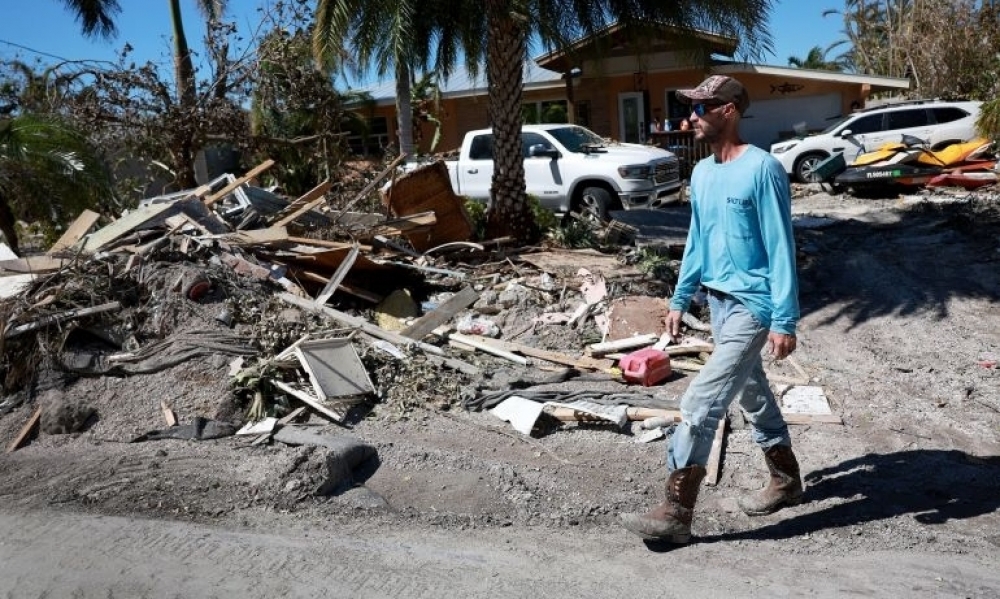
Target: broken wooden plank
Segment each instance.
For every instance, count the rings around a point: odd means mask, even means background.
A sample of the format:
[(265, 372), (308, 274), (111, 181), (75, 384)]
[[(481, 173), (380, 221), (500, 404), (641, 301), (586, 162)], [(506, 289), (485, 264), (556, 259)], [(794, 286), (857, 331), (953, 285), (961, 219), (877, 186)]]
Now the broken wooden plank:
[(239, 187), (265, 171), (275, 164), (275, 160), (268, 159), (252, 169), (241, 177), (236, 179), (217, 192), (211, 194), (205, 197), (203, 201), (206, 207), (210, 207), (218, 201)]
[[(788, 425), (829, 424), (843, 424), (842, 418), (833, 414), (810, 414), (790, 413), (782, 410), (782, 415)], [(680, 422), (682, 418), (679, 410), (639, 407), (631, 407), (626, 410), (630, 420), (646, 420), (647, 418), (660, 417), (671, 419), (675, 422)]]
[(355, 243), (330, 279), (315, 300), (317, 305), (325, 305), (336, 291), (354, 264), (360, 252), (359, 244)]
[[(299, 198), (295, 200), (278, 215), (278, 220), (274, 222), (274, 226), (285, 226), (325, 201), (325, 193), (332, 188), (332, 183), (328, 178)], [(287, 216), (281, 216), (287, 212)]]
[(371, 237), (376, 235), (395, 236), (426, 229), (433, 226), (437, 223), (437, 218), (435, 212), (431, 210), (384, 221), (373, 226), (367, 231), (361, 234), (367, 237)]
[(0, 271), (21, 274), (41, 274), (55, 272), (71, 262), (66, 259), (58, 258), (46, 255), (40, 255), (0, 261)]
[[(289, 236), (286, 240), (292, 243), (310, 246), (333, 249), (347, 249), (353, 246), (351, 243), (326, 240), (293, 236)], [(365, 249), (365, 246), (360, 246), (364, 249)]]
[(659, 339), (659, 335), (653, 334), (643, 334), (624, 339), (600, 343), (592, 344), (588, 346), (589, 354), (595, 357), (600, 357), (609, 354), (625, 350), (649, 346), (653, 344)]
[(121, 308), (121, 304), (117, 301), (113, 301), (97, 306), (70, 310), (57, 314), (47, 315), (30, 322), (8, 328), (4, 333), (4, 339), (8, 339), (64, 321), (117, 310)]
[(441, 160), (417, 169), (398, 178), (383, 196), (383, 202), (397, 217), (433, 210), (438, 222), (426, 232), (408, 232), (406, 236), (411, 245), (419, 252), (450, 242), (470, 240), (474, 232), (472, 225), (464, 207), (464, 199), (456, 195), (452, 187), (447, 167)]
[(449, 335), (449, 339), (457, 341), (462, 344), (467, 345), (496, 356), (521, 365), (527, 365), (528, 361), (525, 357), (517, 355), (494, 346), (475, 337), (458, 333), (453, 333)]
[(177, 425), (177, 421), (176, 416), (174, 412), (164, 400), (161, 400), (160, 405), (161, 411), (163, 415), (167, 427), (172, 427)]
[(474, 303), (480, 298), (479, 293), (472, 288), (467, 286), (446, 300), (435, 309), (425, 314), (400, 332), (400, 334), (411, 339), (420, 340), (439, 326), (444, 324), (458, 313)]
[(245, 245), (265, 245), (287, 241), (289, 238), (287, 229), (283, 226), (275, 226), (263, 229), (244, 230), (218, 235), (209, 236), (208, 239), (220, 239), (232, 245), (242, 246)]
[(705, 483), (710, 486), (715, 486), (719, 480), (720, 468), (724, 443), (725, 432), (727, 424), (727, 417), (725, 417), (719, 419), (706, 467), (706, 474)]
[(326, 406), (322, 404), (320, 400), (281, 381), (272, 379), (271, 383), (280, 390), (300, 400), (314, 410), (338, 423), (342, 423), (343, 419), (342, 415), (338, 414)]
[(346, 326), (355, 328), (377, 338), (384, 339), (393, 343), (403, 345), (415, 345), (424, 351), (436, 355), (443, 355), (444, 352), (440, 348), (404, 337), (398, 334), (381, 328), (361, 318), (350, 315), (326, 306), (320, 306), (311, 301), (303, 299), (287, 293), (282, 293), (277, 296), (287, 303), (312, 312), (318, 312)]
[(66, 230), (60, 238), (50, 247), (46, 254), (51, 255), (61, 252), (70, 248), (79, 242), (81, 238), (91, 230), (97, 222), (100, 217), (99, 213), (86, 209), (80, 214)]
[(491, 339), (483, 341), (507, 351), (520, 353), (533, 358), (537, 358), (551, 362), (579, 368), (606, 372), (614, 367), (614, 361), (597, 359), (586, 356), (576, 357), (549, 350), (537, 348), (521, 343), (508, 340)]
[(26, 441), (33, 431), (38, 425), (42, 414), (43, 408), (39, 406), (12, 441), (7, 446), (5, 453), (11, 453), (19, 448)]

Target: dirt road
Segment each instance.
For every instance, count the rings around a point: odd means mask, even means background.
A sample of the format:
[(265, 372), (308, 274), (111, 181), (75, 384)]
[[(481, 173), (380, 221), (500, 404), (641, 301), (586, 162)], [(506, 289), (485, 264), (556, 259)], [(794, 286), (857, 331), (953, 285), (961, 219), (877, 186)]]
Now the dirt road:
[(665, 552), (651, 551), (616, 529), (597, 528), (586, 532), (514, 529), (459, 531), (407, 526), (388, 528), (365, 526), (330, 527), (291, 519), (267, 532), (244, 531), (157, 520), (143, 520), (60, 512), (0, 512), (0, 595), (12, 598), (72, 597), (101, 599), (199, 597), (294, 597), (413, 598), (480, 597), (759, 597), (990, 597), (1000, 588), (998, 560), (969, 555), (943, 556), (917, 551), (891, 551), (835, 557), (799, 554), (804, 541), (738, 548), (729, 543), (701, 543)]

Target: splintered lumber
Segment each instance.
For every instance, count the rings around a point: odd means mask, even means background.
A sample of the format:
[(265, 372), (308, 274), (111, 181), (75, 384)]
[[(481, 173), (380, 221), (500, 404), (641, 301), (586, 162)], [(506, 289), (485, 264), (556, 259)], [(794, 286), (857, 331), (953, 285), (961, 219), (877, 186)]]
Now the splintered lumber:
[(537, 348), (521, 343), (508, 340), (489, 339), (482, 341), (498, 348), (555, 363), (588, 370), (607, 371), (614, 367), (614, 362), (607, 360), (596, 359), (586, 356), (576, 357), (554, 351)]
[(63, 234), (50, 248), (46, 253), (50, 255), (69, 249), (73, 246), (85, 235), (90, 231), (97, 222), (100, 216), (97, 212), (87, 209), (80, 214)]
[(453, 333), (449, 335), (449, 339), (454, 340), (460, 343), (483, 351), (521, 365), (527, 365), (528, 361), (525, 357), (519, 356), (489, 344), (476, 337), (471, 336), (458, 333)]
[(287, 216), (283, 216), (276, 221), (273, 226), (284, 226), (289, 224), (302, 215), (316, 207), (325, 200), (324, 194), (332, 188), (332, 182), (327, 179), (290, 204), (283, 212), (291, 211)]
[(317, 297), (315, 301), (317, 305), (324, 305), (331, 298), (343, 281), (356, 261), (360, 251), (359, 245), (356, 242), (351, 248), (347, 255), (338, 267), (334, 274)]
[(333, 421), (339, 423), (343, 422), (343, 416), (335, 412), (323, 404), (320, 400), (281, 381), (272, 379), (270, 382), (277, 388), (301, 401), (317, 412), (329, 418)]
[(444, 351), (438, 347), (414, 340), (384, 329), (364, 320), (325, 306), (318, 306), (313, 301), (298, 297), (286, 292), (277, 296), (285, 302), (305, 310), (320, 313), (348, 327), (356, 328), (369, 335), (401, 346), (414, 345), (423, 350), (431, 361), (477, 377), (480, 373), (479, 369), (473, 365), (456, 359), (444, 357)]
[(469, 240), (473, 234), (473, 227), (464, 208), (464, 200), (454, 193), (447, 168), (442, 161), (437, 161), (399, 177), (383, 195), (383, 202), (396, 216), (405, 216), (432, 210), (436, 214), (437, 222), (429, 231), (419, 233), (409, 232), (406, 236), (411, 245), (418, 251), (422, 252), (445, 243)]
[(32, 433), (34, 429), (38, 426), (42, 412), (42, 407), (38, 407), (13, 440), (9, 444), (6, 449), (5, 453), (10, 453), (17, 450), (27, 439)]
[(71, 261), (46, 255), (45, 255), (39, 256), (31, 256), (8, 260), (4, 260), (0, 261), (0, 272), (9, 272), (21, 274), (43, 274), (58, 271)]
[(699, 354), (703, 352), (710, 353), (714, 351), (714, 344), (705, 342), (700, 342), (696, 343), (685, 343), (677, 345), (668, 345), (661, 350), (671, 357), (690, 354)]
[(409, 326), (401, 331), (401, 335), (418, 341), (441, 325), (445, 323), (458, 313), (474, 303), (479, 299), (479, 294), (472, 288), (467, 286), (457, 293), (453, 295), (435, 309), (419, 318)]
[(106, 312), (114, 311), (120, 309), (121, 305), (118, 301), (111, 302), (92, 307), (75, 309), (60, 313), (41, 317), (36, 320), (23, 324), (11, 327), (5, 331), (4, 338), (9, 339), (50, 325), (69, 320)]
[(426, 211), (415, 214), (405, 216), (385, 221), (371, 227), (368, 231), (360, 234), (368, 237), (372, 237), (376, 235), (391, 236), (403, 235), (407, 233), (426, 229), (433, 226), (437, 223), (437, 218), (434, 211)]
[[(843, 424), (842, 418), (834, 414), (804, 414), (787, 412), (783, 410), (782, 415), (788, 425), (829, 424)], [(644, 420), (655, 417), (662, 417), (675, 422), (681, 422), (681, 412), (677, 410), (641, 407), (631, 407), (627, 409), (627, 414), (630, 420)]]
[(658, 341), (659, 336), (654, 334), (646, 334), (618, 340), (588, 345), (591, 355), (597, 357), (625, 350), (648, 346), (653, 344)]
[(239, 187), (265, 171), (275, 164), (274, 160), (269, 159), (250, 170), (246, 174), (230, 183), (217, 192), (207, 196), (203, 200), (206, 207), (210, 207), (218, 201)]
[(725, 432), (727, 424), (727, 417), (720, 418), (716, 429), (706, 468), (706, 472), (705, 484), (712, 486), (718, 484)]

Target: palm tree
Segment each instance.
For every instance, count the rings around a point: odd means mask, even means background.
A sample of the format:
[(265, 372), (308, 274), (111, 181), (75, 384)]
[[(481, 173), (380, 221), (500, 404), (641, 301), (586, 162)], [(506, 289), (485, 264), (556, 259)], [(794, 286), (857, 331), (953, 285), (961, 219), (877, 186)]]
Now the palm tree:
[[(523, 68), (530, 37), (537, 36), (547, 47), (565, 47), (573, 35), (589, 35), (613, 21), (626, 25), (625, 29), (650, 37), (656, 31), (649, 23), (672, 26), (685, 33), (706, 30), (738, 38), (746, 58), (758, 58), (772, 46), (766, 26), (772, 0), (671, 0), (655, 2), (624, 3), (616, 0), (596, 0), (591, 2), (488, 0), (484, 3), (427, 1), (417, 10), (412, 0), (319, 0), (316, 17), (316, 54), (331, 53), (344, 39), (352, 39), (357, 49), (368, 48), (367, 53), (358, 52), (363, 65), (366, 56), (380, 56), (383, 75), (393, 63), (397, 71), (397, 111), (402, 136), (413, 129), (402, 123), (412, 115), (408, 105), (411, 68), (433, 57), (435, 66), (445, 74), (457, 62), (456, 46), (463, 49), (467, 68), (474, 76), (485, 61), (489, 90), (489, 117), (494, 130), (494, 169), (491, 204), (486, 222), (489, 236), (510, 235), (528, 242), (536, 231), (526, 196), (520, 139)], [(431, 56), (430, 48), (422, 43), (433, 40), (438, 42), (437, 53)]]
[(317, 0), (312, 49), (317, 62), (329, 73), (346, 54), (353, 56), (353, 69), (359, 76), (373, 69), (380, 79), (392, 71), (395, 75), (397, 128), (401, 154), (414, 154), (412, 89), (416, 71), (433, 70), (447, 78), (456, 63), (460, 48), (479, 50), (482, 38), (472, 37), (482, 33), (482, 27), (468, 21), (468, 16), (477, 12), (470, 2), (453, 3), (445, 0)]
[(803, 69), (834, 71), (842, 72), (845, 68), (844, 60), (839, 59), (831, 61), (827, 60), (826, 55), (829, 49), (825, 50), (819, 46), (813, 46), (804, 59), (794, 56), (788, 57), (788, 65)]
[(18, 218), (50, 225), (63, 222), (85, 208), (95, 207), (112, 196), (110, 177), (96, 152), (87, 142), (84, 134), (55, 117), (23, 114), (0, 119), (0, 231), (15, 254), (20, 251), (15, 223)]
[(80, 21), (83, 33), (87, 36), (96, 36), (111, 39), (117, 34), (114, 18), (121, 10), (118, 0), (62, 0), (63, 4), (76, 15), (78, 21)]
[(545, 46), (565, 47), (569, 34), (593, 35), (601, 27), (611, 22), (620, 22), (641, 41), (657, 34), (657, 29), (649, 24), (672, 26), (683, 32), (706, 30), (728, 35), (740, 40), (742, 54), (748, 58), (759, 58), (772, 46), (766, 25), (771, 6), (771, 0), (673, 0), (654, 2), (625, 3), (614, 0), (597, 0), (590, 2), (562, 2), (558, 0), (543, 0), (527, 5), (511, 0), (487, 0), (485, 13), (488, 26), (486, 60), (490, 93), (490, 116), (494, 130), (495, 166), (492, 185), (492, 200), (487, 217), (487, 235), (496, 237), (508, 235), (529, 242), (536, 230), (526, 196), (519, 137), (523, 80), (522, 70), (529, 36), (537, 34)]

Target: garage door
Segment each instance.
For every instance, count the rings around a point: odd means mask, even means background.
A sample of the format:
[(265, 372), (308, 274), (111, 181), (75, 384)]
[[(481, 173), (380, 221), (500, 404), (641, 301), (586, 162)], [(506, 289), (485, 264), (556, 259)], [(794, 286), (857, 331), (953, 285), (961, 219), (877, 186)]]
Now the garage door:
[(782, 135), (786, 136), (800, 126), (804, 127), (808, 130), (822, 130), (841, 118), (841, 96), (838, 92), (831, 94), (762, 100), (751, 99), (751, 104), (743, 118), (741, 126), (741, 134), (745, 140), (766, 150)]

